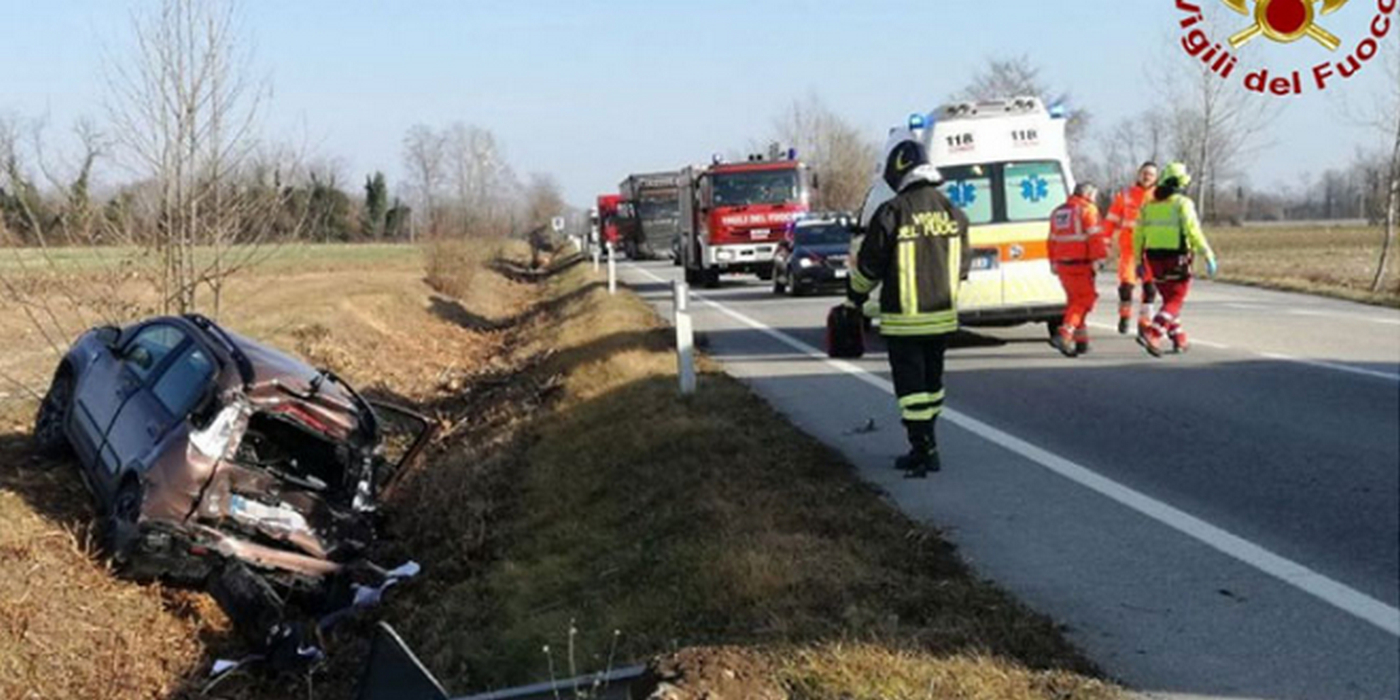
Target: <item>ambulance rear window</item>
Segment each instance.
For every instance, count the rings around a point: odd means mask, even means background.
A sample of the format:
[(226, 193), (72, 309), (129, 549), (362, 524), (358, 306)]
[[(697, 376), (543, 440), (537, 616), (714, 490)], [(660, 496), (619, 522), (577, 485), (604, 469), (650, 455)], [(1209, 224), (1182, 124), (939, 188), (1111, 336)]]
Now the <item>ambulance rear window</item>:
[(980, 165), (940, 167), (940, 172), (945, 179), (944, 192), (954, 204), (964, 211), (972, 225), (986, 224), (993, 221), (994, 211), (992, 176), (993, 167)]
[(1004, 164), (1004, 191), (1007, 221), (1015, 222), (1047, 220), (1054, 209), (1067, 200), (1067, 193), (1063, 174), (1059, 163), (1052, 161), (1035, 161)]

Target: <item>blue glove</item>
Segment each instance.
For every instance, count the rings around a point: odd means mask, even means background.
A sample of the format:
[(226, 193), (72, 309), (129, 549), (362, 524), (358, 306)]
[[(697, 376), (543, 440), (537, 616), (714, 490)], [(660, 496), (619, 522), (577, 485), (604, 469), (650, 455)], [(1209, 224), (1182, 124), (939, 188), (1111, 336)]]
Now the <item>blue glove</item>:
[(1209, 257), (1206, 261), (1207, 274), (1209, 278), (1216, 278), (1218, 271), (1218, 265), (1216, 259), (1213, 257)]

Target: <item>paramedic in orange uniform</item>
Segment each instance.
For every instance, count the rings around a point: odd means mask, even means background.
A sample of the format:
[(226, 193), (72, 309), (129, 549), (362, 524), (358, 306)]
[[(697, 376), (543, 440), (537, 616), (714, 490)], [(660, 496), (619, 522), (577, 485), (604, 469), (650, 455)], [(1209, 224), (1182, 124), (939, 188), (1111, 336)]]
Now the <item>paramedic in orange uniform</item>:
[(1051, 226), (1048, 242), (1048, 253), (1052, 267), (1059, 277), (1067, 295), (1067, 306), (1062, 324), (1051, 340), (1051, 344), (1068, 358), (1089, 352), (1089, 337), (1086, 325), (1086, 319), (1097, 299), (1094, 279), (1096, 262), (1107, 257), (1107, 248), (1100, 221), (1099, 212), (1094, 202), (1097, 195), (1097, 188), (1091, 184), (1081, 182), (1067, 202), (1052, 213), (1050, 222)]
[[(1150, 195), (1158, 180), (1159, 168), (1155, 162), (1149, 161), (1140, 166), (1136, 183), (1116, 194), (1104, 219), (1105, 241), (1116, 243), (1118, 251), (1119, 309), (1118, 330), (1120, 334), (1128, 334), (1131, 326), (1134, 287), (1139, 283), (1137, 269), (1140, 261), (1135, 258), (1133, 247), (1133, 236), (1141, 207)], [(1151, 324), (1157, 293), (1156, 286), (1144, 270), (1138, 328), (1140, 334)]]

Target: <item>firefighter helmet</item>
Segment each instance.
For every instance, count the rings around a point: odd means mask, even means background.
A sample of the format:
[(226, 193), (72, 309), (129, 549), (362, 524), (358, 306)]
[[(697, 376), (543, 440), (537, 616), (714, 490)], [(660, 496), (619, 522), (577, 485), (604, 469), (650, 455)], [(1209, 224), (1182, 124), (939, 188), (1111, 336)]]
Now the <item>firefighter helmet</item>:
[(1162, 172), (1159, 178), (1159, 183), (1166, 183), (1175, 180), (1179, 188), (1183, 189), (1189, 186), (1192, 180), (1185, 164), (1181, 162), (1170, 162)]

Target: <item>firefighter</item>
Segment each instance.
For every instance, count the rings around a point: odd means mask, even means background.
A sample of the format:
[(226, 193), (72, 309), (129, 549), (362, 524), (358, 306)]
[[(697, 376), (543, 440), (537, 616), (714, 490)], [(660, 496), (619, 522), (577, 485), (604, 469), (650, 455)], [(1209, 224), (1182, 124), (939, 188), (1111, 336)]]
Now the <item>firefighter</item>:
[(909, 132), (891, 139), (886, 153), (883, 178), (897, 195), (879, 206), (870, 221), (850, 272), (848, 302), (860, 308), (878, 284), (881, 288), (879, 298), (881, 332), (886, 342), (898, 402), (911, 450), (895, 462), (910, 478), (923, 478), (941, 468), (934, 426), (944, 404), (943, 367), (948, 337), (958, 329), (956, 301), (961, 280), (967, 277), (971, 258), (962, 254), (968, 245), (968, 220), (938, 189), (943, 178), (929, 162), (925, 147)]
[(1182, 193), (1192, 180), (1184, 164), (1177, 162), (1166, 167), (1150, 201), (1142, 206), (1134, 236), (1134, 254), (1156, 285), (1162, 300), (1161, 308), (1138, 341), (1151, 356), (1160, 357), (1163, 353), (1163, 338), (1171, 339), (1173, 352), (1186, 352), (1190, 347), (1180, 319), (1181, 312), (1192, 278), (1192, 266), (1196, 255), (1204, 257), (1208, 276), (1215, 277), (1218, 268), (1216, 258), (1201, 228), (1194, 203)]
[(1089, 352), (1089, 337), (1085, 319), (1092, 311), (1098, 296), (1095, 286), (1095, 267), (1097, 262), (1107, 257), (1107, 248), (1095, 200), (1098, 193), (1097, 186), (1081, 182), (1067, 202), (1051, 214), (1048, 252), (1052, 267), (1059, 277), (1067, 295), (1067, 305), (1061, 326), (1051, 339), (1051, 344), (1068, 358)]
[(1118, 333), (1129, 334), (1131, 326), (1134, 287), (1141, 283), (1141, 303), (1138, 326), (1140, 336), (1151, 323), (1157, 291), (1151, 279), (1145, 276), (1140, 280), (1137, 273), (1138, 263), (1133, 254), (1133, 236), (1140, 208), (1148, 198), (1157, 182), (1160, 167), (1154, 162), (1149, 161), (1142, 164), (1138, 170), (1137, 179), (1133, 185), (1117, 193), (1104, 220), (1105, 234), (1107, 241), (1116, 243), (1118, 250), (1119, 310)]

